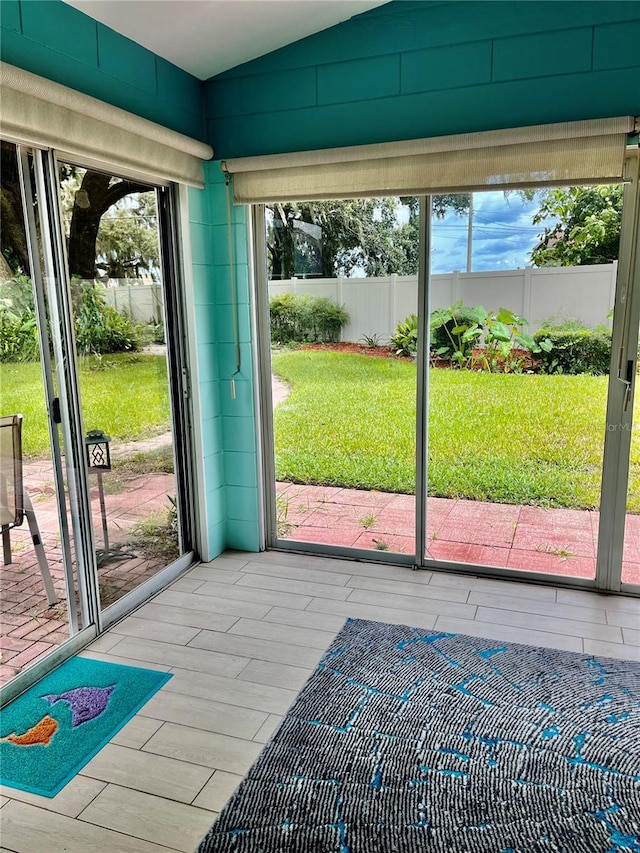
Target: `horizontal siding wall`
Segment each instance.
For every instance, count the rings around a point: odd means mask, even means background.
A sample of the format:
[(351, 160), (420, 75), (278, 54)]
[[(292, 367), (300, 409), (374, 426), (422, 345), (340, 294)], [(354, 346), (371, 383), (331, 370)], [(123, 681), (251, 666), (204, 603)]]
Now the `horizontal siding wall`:
[(544, 123), (640, 113), (640, 2), (436, 2), (401, 2), (397, 0), (211, 79), (206, 85), (207, 136), (220, 158), (389, 141)]
[(198, 139), (204, 138), (202, 85), (199, 80), (130, 40), (59, 0), (0, 0), (0, 47), (2, 60)]

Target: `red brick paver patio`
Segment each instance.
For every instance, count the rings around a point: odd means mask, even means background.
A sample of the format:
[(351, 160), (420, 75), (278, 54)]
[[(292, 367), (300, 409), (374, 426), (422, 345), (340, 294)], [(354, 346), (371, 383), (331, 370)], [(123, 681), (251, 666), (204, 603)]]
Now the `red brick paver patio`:
[[(595, 574), (599, 513), (591, 511), (518, 506), (457, 499), (428, 498), (427, 515), (428, 557), (437, 560), (502, 567), (580, 578), (594, 578)], [(277, 483), (280, 535), (290, 540), (413, 554), (415, 545), (415, 496), (327, 487)], [(630, 515), (627, 519), (625, 558), (623, 566), (623, 581), (640, 584), (640, 516)]]

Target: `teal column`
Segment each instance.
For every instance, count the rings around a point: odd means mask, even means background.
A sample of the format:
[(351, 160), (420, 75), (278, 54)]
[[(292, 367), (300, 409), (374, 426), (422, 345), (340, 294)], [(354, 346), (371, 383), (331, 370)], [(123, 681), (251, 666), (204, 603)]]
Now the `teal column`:
[[(228, 206), (225, 179), (217, 161), (205, 166), (206, 202), (199, 206), (208, 219), (208, 224), (192, 223), (198, 365), (199, 373), (208, 525), (210, 551), (219, 553), (224, 547), (242, 550), (257, 551), (259, 547), (256, 428), (254, 397), (254, 368), (252, 352), (247, 233), (247, 208), (231, 206), (231, 223), (228, 222)], [(232, 264), (235, 275), (235, 305), (233, 291)], [(232, 256), (230, 259), (229, 234), (231, 228)]]

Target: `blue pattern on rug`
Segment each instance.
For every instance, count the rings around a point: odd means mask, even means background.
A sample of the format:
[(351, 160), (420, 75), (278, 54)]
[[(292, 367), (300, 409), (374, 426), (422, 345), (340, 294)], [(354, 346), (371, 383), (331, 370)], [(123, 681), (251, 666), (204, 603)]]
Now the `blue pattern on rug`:
[(418, 853), (640, 853), (640, 664), (630, 662), (362, 620), (347, 620), (283, 721), (200, 846), (198, 853)]
[(54, 797), (75, 775), (135, 714), (172, 676), (168, 673), (94, 660), (89, 658), (74, 657), (66, 661), (2, 710), (0, 730), (0, 783), (22, 790), (48, 797)]

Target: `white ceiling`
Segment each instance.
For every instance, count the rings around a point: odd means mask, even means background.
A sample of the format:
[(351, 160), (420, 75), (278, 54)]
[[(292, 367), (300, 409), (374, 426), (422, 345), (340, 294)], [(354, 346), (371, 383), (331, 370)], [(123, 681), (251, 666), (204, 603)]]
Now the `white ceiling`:
[(358, 14), (384, 4), (390, 0), (64, 0), (70, 5), (131, 39), (200, 79), (205, 79), (346, 20)]

